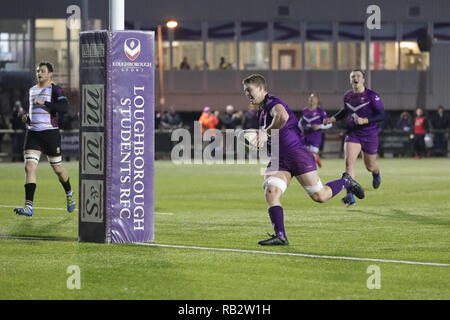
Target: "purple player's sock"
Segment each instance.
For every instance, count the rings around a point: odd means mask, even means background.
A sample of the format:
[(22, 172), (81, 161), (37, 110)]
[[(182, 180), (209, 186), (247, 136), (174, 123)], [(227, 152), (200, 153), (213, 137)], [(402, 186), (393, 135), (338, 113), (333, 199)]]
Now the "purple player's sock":
[(341, 178), (341, 179), (336, 180), (326, 183), (327, 186), (331, 188), (332, 192), (332, 197), (333, 197), (339, 193), (342, 189), (347, 188), (350, 186), (350, 182), (346, 179), (345, 178)]
[(287, 239), (285, 232), (284, 225), (283, 208), (280, 206), (273, 206), (268, 209), (269, 215), (272, 222), (272, 224), (274, 228), (275, 234), (283, 237)]

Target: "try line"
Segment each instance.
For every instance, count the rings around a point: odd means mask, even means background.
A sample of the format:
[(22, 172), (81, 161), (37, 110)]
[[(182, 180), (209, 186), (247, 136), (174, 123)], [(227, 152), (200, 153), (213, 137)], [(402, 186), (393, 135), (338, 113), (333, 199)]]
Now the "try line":
[[(43, 210), (50, 210), (63, 211), (67, 211), (66, 208), (59, 208), (41, 207), (33, 207), (34, 209)], [(174, 213), (156, 212), (153, 214), (162, 215), (174, 215)], [(7, 208), (15, 208), (19, 206), (4, 205), (0, 205), (0, 207)], [(73, 210), (76, 211), (78, 211), (78, 209)]]
[(234, 249), (224, 248), (215, 248), (205, 247), (191, 246), (173, 245), (150, 243), (133, 243), (138, 245), (169, 248), (186, 249), (198, 250), (211, 251), (232, 252), (256, 254), (271, 255), (289, 256), (309, 258), (342, 260), (361, 261), (388, 263), (404, 264), (415, 265), (438, 266), (443, 267), (450, 267), (450, 264), (430, 262), (419, 262), (413, 261), (395, 260), (368, 258), (351, 257), (308, 254), (297, 253), (279, 252), (264, 251), (254, 250)]

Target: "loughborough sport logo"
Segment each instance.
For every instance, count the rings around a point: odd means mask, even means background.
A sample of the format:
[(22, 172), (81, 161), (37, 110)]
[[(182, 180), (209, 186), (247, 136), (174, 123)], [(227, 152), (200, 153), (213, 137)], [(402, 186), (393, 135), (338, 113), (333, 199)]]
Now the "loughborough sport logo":
[(125, 40), (124, 45), (124, 51), (127, 57), (132, 61), (134, 61), (139, 55), (141, 51), (141, 45), (139, 40), (135, 38), (129, 38)]

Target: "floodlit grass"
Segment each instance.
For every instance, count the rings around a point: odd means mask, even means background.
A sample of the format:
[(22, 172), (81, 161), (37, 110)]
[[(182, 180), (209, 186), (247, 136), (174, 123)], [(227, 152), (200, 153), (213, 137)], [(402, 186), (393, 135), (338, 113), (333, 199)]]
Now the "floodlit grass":
[[(23, 205), (24, 195), (24, 177), (23, 164), (1, 164), (0, 169), (0, 260), (0, 299), (450, 299), (450, 267), (415, 265), (379, 262), (307, 258), (303, 257), (143, 246), (131, 244), (114, 245), (78, 243), (78, 212), (70, 214), (62, 210), (36, 209), (34, 218), (15, 216), (10, 206)], [(443, 263), (450, 264), (450, 159), (380, 159), (382, 186), (375, 192), (371, 186), (371, 176), (364, 169), (360, 159), (357, 165), (357, 180), (366, 188), (366, 198), (348, 209), (339, 201), (344, 192), (325, 204), (313, 203), (296, 181), (292, 181), (282, 200), (285, 213), (285, 227), (291, 245), (284, 247), (259, 247), (256, 242), (267, 237), (266, 232), (273, 232), (264, 199), (259, 165), (175, 165), (169, 162), (155, 162), (155, 211), (174, 215), (155, 215), (155, 243), (174, 245), (297, 253), (337, 256)], [(63, 189), (47, 163), (43, 162), (38, 169), (38, 181), (34, 207), (65, 208), (65, 199)], [(323, 159), (324, 168), (319, 171), (323, 183), (341, 177), (343, 160)], [(81, 289), (67, 289), (67, 268), (73, 264), (80, 268)], [(369, 290), (366, 283), (370, 275), (366, 268), (376, 264), (380, 269), (381, 288)], [(66, 163), (74, 190), (78, 190), (78, 163)], [(26, 240), (20, 237), (56, 238), (56, 241)]]

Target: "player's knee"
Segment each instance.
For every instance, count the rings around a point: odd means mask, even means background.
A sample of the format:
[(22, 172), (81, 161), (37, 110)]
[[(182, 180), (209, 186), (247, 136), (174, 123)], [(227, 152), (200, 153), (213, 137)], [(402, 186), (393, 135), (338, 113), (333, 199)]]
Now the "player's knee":
[(34, 173), (39, 162), (39, 155), (36, 154), (31, 152), (25, 152), (24, 155), (24, 167), (25, 171), (27, 174)]
[(310, 196), (312, 200), (318, 203), (324, 203), (329, 199), (322, 193), (324, 192), (316, 192)]
[(370, 172), (374, 171), (378, 168), (377, 167), (376, 163), (366, 163), (366, 169)]
[(313, 185), (307, 186), (303, 186), (303, 187), (307, 193), (311, 198), (313, 201), (321, 203), (326, 202), (328, 199), (325, 194), (324, 191), (325, 190), (323, 185), (320, 179), (319, 179), (317, 183)]
[(31, 174), (35, 172), (37, 165), (35, 162), (27, 161), (25, 161), (24, 166), (24, 167), (26, 174)]
[(266, 199), (270, 202), (271, 201), (277, 200), (281, 198), (282, 193), (281, 189), (275, 186), (267, 186), (265, 190), (265, 195)]
[(265, 193), (266, 199), (269, 201), (276, 199), (279, 199), (287, 187), (287, 185), (285, 181), (279, 178), (275, 177), (269, 177), (264, 181), (263, 186)]

